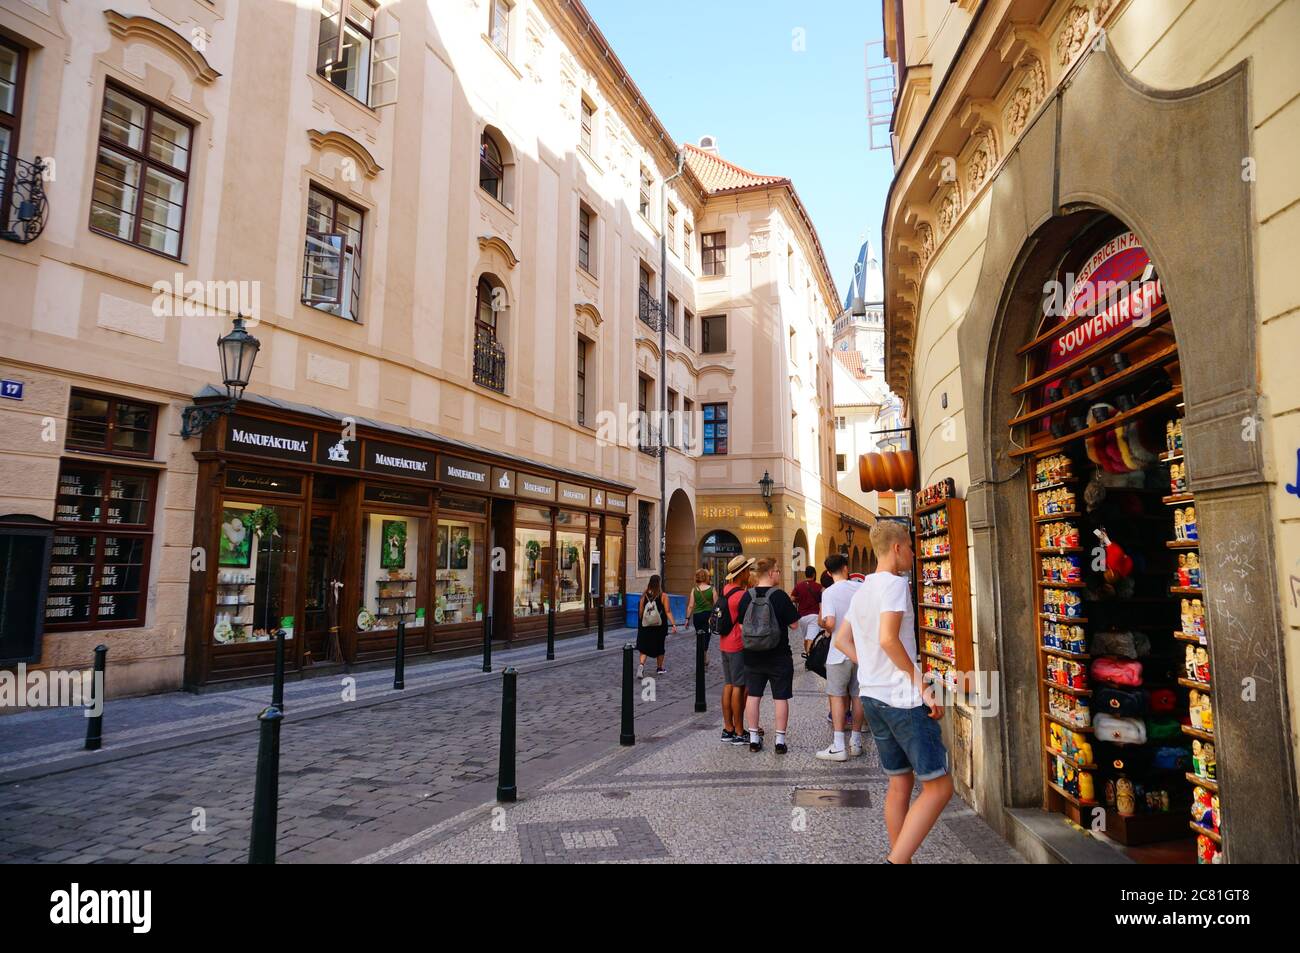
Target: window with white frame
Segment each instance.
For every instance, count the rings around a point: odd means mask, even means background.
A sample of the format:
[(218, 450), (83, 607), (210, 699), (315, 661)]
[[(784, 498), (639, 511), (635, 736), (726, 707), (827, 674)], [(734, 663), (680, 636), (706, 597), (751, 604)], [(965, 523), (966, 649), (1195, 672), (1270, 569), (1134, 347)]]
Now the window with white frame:
[(510, 33), (510, 18), (513, 5), (507, 0), (489, 0), (489, 24), (488, 37), (500, 53), (509, 57)]
[(397, 87), (399, 40), (397, 32), (386, 25), (390, 23), (372, 0), (321, 0), (321, 16), (317, 50), (317, 71), (324, 79), (364, 104), (374, 107), (390, 105), (396, 101)]
[(362, 272), (362, 241), (364, 214), (361, 210), (313, 185), (309, 191), (302, 298), (303, 304), (354, 321), (358, 321)]

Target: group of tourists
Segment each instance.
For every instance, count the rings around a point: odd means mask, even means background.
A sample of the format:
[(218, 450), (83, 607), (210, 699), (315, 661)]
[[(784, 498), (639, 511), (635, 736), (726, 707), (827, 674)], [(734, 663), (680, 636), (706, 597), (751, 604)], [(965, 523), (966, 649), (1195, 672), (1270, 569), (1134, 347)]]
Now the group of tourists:
[[(870, 729), (882, 768), (889, 779), (883, 810), (891, 848), (885, 863), (908, 863), (951, 797), (953, 788), (939, 725), (944, 709), (917, 665), (915, 614), (907, 574), (914, 565), (910, 531), (898, 521), (879, 520), (870, 532), (878, 567), (871, 575), (850, 574), (847, 558), (835, 552), (827, 557), (820, 582), (813, 567), (786, 593), (776, 559), (736, 556), (728, 563), (721, 593), (715, 593), (708, 570), (697, 571), (690, 598), (690, 614), (699, 637), (718, 635), (723, 678), (721, 743), (763, 751), (765, 730), (760, 726), (761, 702), (770, 688), (775, 712), (774, 753), (789, 752), (788, 728), (795, 670), (790, 635), (797, 632), (809, 669), (824, 675), (832, 734), (830, 744), (815, 755), (821, 761), (844, 762), (863, 754), (863, 728)], [(665, 638), (677, 626), (658, 576), (653, 576), (642, 598), (637, 644), (641, 659), (638, 675), (643, 676), (647, 658), (656, 658), (658, 674), (664, 674)], [(922, 790), (913, 802), (913, 790), (918, 779)]]

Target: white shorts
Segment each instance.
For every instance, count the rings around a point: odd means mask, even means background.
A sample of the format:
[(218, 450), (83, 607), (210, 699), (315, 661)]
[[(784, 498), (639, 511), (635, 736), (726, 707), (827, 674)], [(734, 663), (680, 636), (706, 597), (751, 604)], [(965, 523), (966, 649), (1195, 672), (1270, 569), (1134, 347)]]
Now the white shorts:
[(816, 636), (820, 628), (819, 624), (819, 616), (815, 613), (801, 616), (797, 624), (798, 630), (802, 635), (804, 641), (812, 641)]

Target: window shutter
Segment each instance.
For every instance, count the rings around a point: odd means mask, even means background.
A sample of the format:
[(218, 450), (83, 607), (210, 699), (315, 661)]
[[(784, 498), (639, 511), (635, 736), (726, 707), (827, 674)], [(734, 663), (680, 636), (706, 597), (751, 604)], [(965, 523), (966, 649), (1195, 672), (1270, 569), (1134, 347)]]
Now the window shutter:
[[(373, 108), (393, 105), (397, 102), (400, 37), (395, 18), (381, 10), (376, 20), (376, 32), (372, 42), (370, 99), (368, 104)], [(379, 33), (381, 24), (389, 32)]]

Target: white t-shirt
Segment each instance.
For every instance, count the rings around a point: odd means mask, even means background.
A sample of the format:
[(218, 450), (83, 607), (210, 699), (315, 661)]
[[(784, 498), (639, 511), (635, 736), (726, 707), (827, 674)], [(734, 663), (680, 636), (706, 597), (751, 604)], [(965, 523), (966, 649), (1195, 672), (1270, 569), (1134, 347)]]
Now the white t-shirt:
[[(860, 582), (846, 579), (835, 582), (823, 591), (821, 603), (821, 617), (834, 616), (836, 629), (848, 616), (850, 604), (854, 595), (861, 586)], [(831, 631), (832, 643), (827, 656), (826, 665), (832, 665), (847, 661), (847, 657), (835, 647), (833, 642), (834, 632)]]
[(853, 597), (848, 612), (858, 659), (858, 679), (860, 695), (873, 698), (895, 708), (912, 708), (922, 705), (923, 701), (910, 675), (902, 671), (880, 646), (880, 620), (882, 612), (903, 612), (899, 635), (900, 641), (914, 668), (917, 651), (914, 611), (909, 583), (905, 577), (877, 571), (868, 576)]

